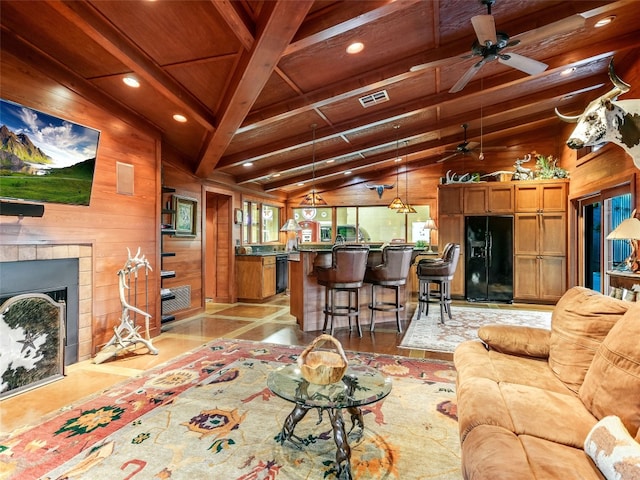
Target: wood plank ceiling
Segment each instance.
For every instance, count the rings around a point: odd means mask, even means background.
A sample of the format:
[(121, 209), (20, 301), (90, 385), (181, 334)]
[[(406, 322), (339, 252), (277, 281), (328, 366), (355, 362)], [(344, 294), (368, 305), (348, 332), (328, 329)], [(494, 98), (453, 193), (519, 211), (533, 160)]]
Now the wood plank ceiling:
[[(640, 42), (640, 4), (635, 0), (497, 0), (491, 8), (496, 27), (521, 43), (506, 50), (549, 64), (545, 71), (532, 76), (494, 61), (484, 65), (461, 92), (448, 91), (479, 58), (466, 58), (476, 37), (470, 17), (488, 13), (481, 0), (377, 0), (355, 1), (310, 0), (234, 1), (220, 0), (2, 1), (2, 54), (29, 58), (50, 77), (136, 125), (161, 132), (164, 149), (179, 157), (192, 172), (205, 179), (224, 174), (238, 182), (296, 197), (308, 192), (313, 175), (317, 191), (374, 180), (393, 171), (397, 141), (403, 142), (409, 170), (433, 165), (463, 140), (462, 123), (468, 124), (468, 140), (480, 141), (481, 128), (484, 147), (509, 147), (517, 153), (528, 130), (561, 127), (553, 108), (569, 113), (580, 111), (592, 98), (609, 89), (606, 70), (612, 56), (618, 66), (638, 57)], [(390, 100), (363, 108), (359, 97), (385, 91)], [(350, 56), (345, 48), (356, 40), (364, 45), (363, 52)], [(131, 75), (142, 84), (136, 90), (125, 86), (122, 80)], [(608, 15), (616, 17), (608, 27), (594, 28), (595, 23)], [(188, 120), (179, 124), (171, 117), (178, 112)], [(311, 125), (316, 125), (314, 145)]]

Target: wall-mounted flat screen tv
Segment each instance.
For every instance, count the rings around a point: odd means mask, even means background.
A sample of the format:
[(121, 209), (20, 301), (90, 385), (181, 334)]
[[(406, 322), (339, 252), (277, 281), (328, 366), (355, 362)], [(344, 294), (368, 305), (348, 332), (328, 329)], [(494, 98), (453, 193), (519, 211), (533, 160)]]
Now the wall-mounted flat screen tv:
[(60, 203), (78, 205), (89, 205), (93, 180), (100, 132), (0, 98), (0, 198), (36, 202)]

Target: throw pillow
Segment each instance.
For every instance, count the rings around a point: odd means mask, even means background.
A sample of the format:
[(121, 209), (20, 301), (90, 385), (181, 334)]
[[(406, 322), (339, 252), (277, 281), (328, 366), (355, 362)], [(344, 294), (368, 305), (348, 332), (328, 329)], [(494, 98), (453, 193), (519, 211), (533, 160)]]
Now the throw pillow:
[(549, 356), (549, 364), (554, 374), (574, 392), (578, 391), (597, 349), (612, 327), (622, 316), (632, 304), (606, 296), (592, 290), (582, 287), (573, 287), (564, 294), (556, 305), (552, 314), (551, 334)]
[(540, 358), (547, 358), (549, 354), (549, 345), (550, 331), (544, 329), (531, 327), (495, 324), (480, 327), (478, 331), (478, 337), (490, 348), (501, 353)]
[(632, 436), (637, 435), (640, 425), (640, 304), (631, 302), (632, 306), (627, 312), (614, 326), (600, 346), (586, 375), (583, 383), (579, 391), (579, 396), (585, 406), (596, 418), (601, 419), (609, 415), (615, 415), (619, 417)]
[(634, 480), (640, 478), (640, 445), (631, 436), (617, 416), (607, 416), (598, 422), (592, 429), (585, 440), (584, 449), (607, 480)]

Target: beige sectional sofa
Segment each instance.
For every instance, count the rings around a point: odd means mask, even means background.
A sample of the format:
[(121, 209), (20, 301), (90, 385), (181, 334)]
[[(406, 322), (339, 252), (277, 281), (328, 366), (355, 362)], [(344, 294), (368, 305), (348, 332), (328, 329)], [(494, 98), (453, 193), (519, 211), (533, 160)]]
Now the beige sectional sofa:
[(553, 310), (551, 331), (536, 328), (493, 325), (481, 328), (478, 333), (480, 340), (463, 342), (455, 351), (454, 360), (457, 371), (458, 416), (462, 451), (462, 471), (465, 479), (472, 480), (632, 479), (640, 477), (640, 304), (621, 301), (581, 287), (574, 287), (565, 293)]

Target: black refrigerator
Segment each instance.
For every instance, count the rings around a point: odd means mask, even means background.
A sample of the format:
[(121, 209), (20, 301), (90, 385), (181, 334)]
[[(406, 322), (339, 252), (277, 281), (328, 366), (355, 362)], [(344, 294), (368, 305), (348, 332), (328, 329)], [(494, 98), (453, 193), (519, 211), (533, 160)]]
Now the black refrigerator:
[(466, 239), (465, 258), (465, 295), (467, 300), (474, 301), (512, 302), (513, 298), (513, 216), (467, 216), (465, 220), (465, 235)]

